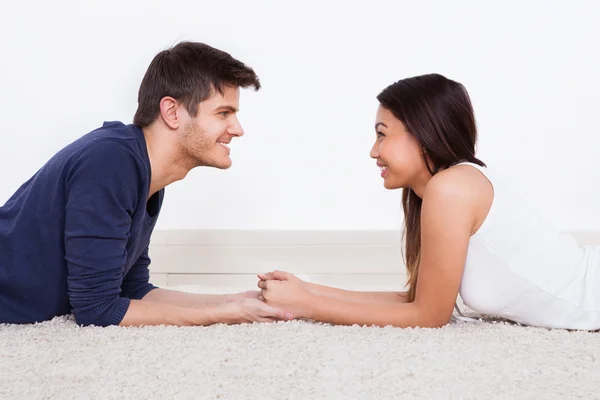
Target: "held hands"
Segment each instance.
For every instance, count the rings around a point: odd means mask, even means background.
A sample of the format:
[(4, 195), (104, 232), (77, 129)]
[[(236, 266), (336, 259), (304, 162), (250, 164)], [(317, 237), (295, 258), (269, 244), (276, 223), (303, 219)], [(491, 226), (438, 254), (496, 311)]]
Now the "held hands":
[(283, 321), (294, 319), (310, 318), (309, 304), (311, 294), (307, 283), (290, 273), (279, 271), (275, 271), (265, 274), (258, 274), (259, 281), (258, 286), (261, 290), (251, 290), (234, 294), (218, 307), (224, 314), (226, 323), (235, 324), (242, 323)]
[(281, 271), (275, 271), (265, 274), (258, 274), (259, 281), (258, 286), (261, 290), (262, 297), (266, 304), (276, 307), (282, 308), (292, 313), (293, 317), (299, 319), (310, 318), (310, 314), (311, 293), (307, 284), (293, 274)]
[(283, 309), (274, 307), (256, 298), (239, 298), (231, 302), (224, 303), (219, 306), (226, 316), (224, 322), (233, 324), (259, 322), (272, 322), (282, 320), (291, 320), (293, 317), (291, 313), (287, 312)]

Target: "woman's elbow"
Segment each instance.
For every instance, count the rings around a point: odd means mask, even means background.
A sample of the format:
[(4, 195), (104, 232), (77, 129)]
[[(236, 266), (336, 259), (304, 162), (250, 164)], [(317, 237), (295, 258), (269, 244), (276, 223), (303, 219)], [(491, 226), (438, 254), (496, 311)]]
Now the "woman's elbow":
[(451, 318), (451, 313), (449, 316), (445, 313), (432, 312), (427, 310), (424, 310), (420, 307), (413, 303), (415, 308), (413, 315), (414, 317), (412, 325), (413, 327), (426, 328), (441, 328), (445, 326), (450, 322)]

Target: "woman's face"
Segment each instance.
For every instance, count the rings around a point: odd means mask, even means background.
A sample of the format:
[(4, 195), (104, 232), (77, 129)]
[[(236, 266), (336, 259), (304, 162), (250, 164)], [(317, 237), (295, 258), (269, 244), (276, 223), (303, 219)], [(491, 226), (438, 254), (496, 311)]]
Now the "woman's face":
[(377, 111), (375, 124), (376, 138), (375, 142), (370, 152), (370, 156), (375, 159), (381, 170), (381, 175), (384, 180), (384, 187), (388, 189), (395, 189), (407, 187), (412, 187), (427, 169), (422, 152), (421, 146), (415, 137), (407, 131), (403, 123), (394, 116), (392, 112), (380, 105)]

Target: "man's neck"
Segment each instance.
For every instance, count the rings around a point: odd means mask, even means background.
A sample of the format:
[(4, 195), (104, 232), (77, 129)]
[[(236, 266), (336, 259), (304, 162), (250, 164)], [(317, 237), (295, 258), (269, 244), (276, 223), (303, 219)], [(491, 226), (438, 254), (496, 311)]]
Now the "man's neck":
[(148, 197), (149, 198), (155, 193), (170, 184), (185, 178), (192, 168), (185, 160), (178, 146), (176, 133), (163, 131), (160, 127), (151, 126), (143, 129), (144, 135), (151, 167), (151, 182)]

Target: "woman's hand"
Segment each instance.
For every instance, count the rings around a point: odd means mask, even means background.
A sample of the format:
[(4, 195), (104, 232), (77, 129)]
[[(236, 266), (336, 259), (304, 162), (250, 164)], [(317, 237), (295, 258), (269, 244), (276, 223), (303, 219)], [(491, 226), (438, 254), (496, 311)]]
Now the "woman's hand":
[(259, 279), (258, 286), (261, 290), (262, 297), (266, 303), (274, 307), (282, 308), (291, 313), (295, 319), (311, 318), (311, 305), (314, 296), (309, 289), (308, 284), (290, 273), (279, 271), (275, 271), (265, 274), (258, 274)]
[(272, 280), (279, 280), (298, 281), (304, 283), (306, 283), (294, 275), (294, 274), (287, 272), (275, 270), (275, 271), (263, 274), (259, 274), (257, 275), (259, 279), (263, 281)]

